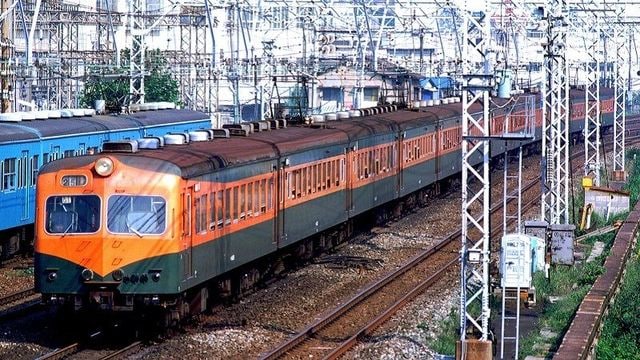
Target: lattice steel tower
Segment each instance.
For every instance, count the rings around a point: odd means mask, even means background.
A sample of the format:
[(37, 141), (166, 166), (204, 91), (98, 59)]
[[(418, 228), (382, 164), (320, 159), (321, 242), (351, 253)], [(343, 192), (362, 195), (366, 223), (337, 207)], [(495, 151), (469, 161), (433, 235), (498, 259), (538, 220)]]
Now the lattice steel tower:
[(569, 96), (568, 63), (566, 58), (567, 32), (566, 16), (567, 5), (565, 0), (548, 0), (546, 6), (545, 19), (547, 23), (547, 33), (548, 41), (544, 64), (545, 78), (542, 91), (543, 99), (543, 108), (542, 165), (542, 176), (543, 185), (541, 207), (542, 218), (550, 224), (563, 224), (568, 222), (569, 150)]
[(129, 27), (131, 38), (130, 54), (129, 75), (130, 95), (129, 104), (133, 104), (144, 103), (144, 99), (145, 53), (145, 24), (146, 0), (131, 0), (129, 3)]
[(613, 39), (615, 46), (615, 58), (613, 66), (614, 86), (614, 136), (613, 159), (613, 172), (615, 180), (625, 180), (625, 131), (626, 113), (625, 109), (626, 103), (627, 70), (624, 65), (630, 49), (628, 48), (629, 30), (623, 23), (614, 25), (614, 35)]
[[(489, 264), (490, 260), (489, 245), (490, 238), (489, 219), (490, 177), (488, 160), (490, 156), (489, 109), (490, 91), (492, 86), (493, 70), (489, 58), (491, 38), (489, 13), (489, 2), (485, 2), (482, 15), (477, 12), (471, 13), (468, 9), (468, 1), (464, 1), (462, 34), (463, 44), (462, 139), (462, 239), (461, 254), (460, 339), (463, 343), (469, 339), (477, 337), (467, 333), (474, 332), (478, 333), (480, 341), (488, 341), (490, 313), (489, 302)], [(470, 109), (478, 105), (482, 110), (479, 116), (474, 116), (475, 110)], [(472, 309), (479, 303), (480, 313), (473, 313)], [(480, 66), (472, 61), (480, 54)], [(477, 213), (478, 208), (482, 209), (481, 215)], [(479, 160), (482, 164), (474, 166)]]

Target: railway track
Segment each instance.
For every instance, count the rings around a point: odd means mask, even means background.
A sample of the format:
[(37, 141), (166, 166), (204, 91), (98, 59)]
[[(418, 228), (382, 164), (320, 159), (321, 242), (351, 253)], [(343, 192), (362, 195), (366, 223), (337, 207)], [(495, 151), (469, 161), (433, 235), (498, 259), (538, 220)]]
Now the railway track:
[(0, 316), (0, 320), (6, 320), (26, 315), (32, 313), (35, 309), (39, 308), (41, 303), (40, 298), (35, 292), (35, 288), (29, 288), (29, 289), (18, 291), (8, 295), (0, 299)]
[(34, 295), (35, 295), (35, 290), (33, 287), (28, 289), (15, 292), (8, 295), (4, 297), (0, 298), (0, 307), (3, 307), (10, 304), (30, 297)]
[[(123, 359), (130, 355), (139, 351), (144, 343), (137, 341), (117, 350), (108, 352), (106, 355), (97, 355), (95, 350), (86, 350), (84, 345), (80, 343), (75, 343), (59, 349), (54, 350), (37, 358), (37, 360), (54, 360), (63, 359), (75, 356), (104, 360), (110, 360)], [(92, 352), (90, 354), (82, 354), (86, 351)], [(97, 333), (93, 336), (98, 336), (101, 334)]]
[[(414, 298), (419, 295), (441, 278), (443, 274), (459, 264), (459, 240), (462, 232), (458, 230), (450, 234), (436, 245), (420, 253), (393, 272), (358, 293), (351, 299), (321, 318), (262, 357), (262, 359), (299, 358), (310, 356), (331, 359), (338, 358), (352, 348), (362, 339), (369, 335), (397, 311)], [(529, 197), (536, 196), (538, 179), (524, 185), (523, 190)], [(497, 204), (490, 211), (492, 217), (501, 217), (502, 204)], [(535, 206), (535, 201), (524, 201), (523, 212)], [(501, 232), (501, 226), (496, 226), (492, 232), (492, 237)]]
[[(372, 333), (396, 312), (415, 297), (421, 294), (449, 270), (458, 265), (460, 260), (458, 250), (461, 231), (457, 230), (449, 235), (435, 246), (419, 254), (400, 268), (361, 291), (351, 299), (325, 315), (260, 358), (262, 359), (299, 358), (312, 356), (327, 359), (339, 358)], [(523, 186), (523, 213), (537, 205), (535, 198), (539, 196), (539, 178)], [(495, 238), (501, 231), (501, 217), (498, 222), (494, 221), (490, 237)], [(503, 204), (498, 204), (490, 210), (491, 217), (499, 215)], [(628, 138), (628, 144), (636, 144), (640, 142), (640, 135)], [(584, 152), (577, 152), (572, 155), (572, 161), (576, 161)]]

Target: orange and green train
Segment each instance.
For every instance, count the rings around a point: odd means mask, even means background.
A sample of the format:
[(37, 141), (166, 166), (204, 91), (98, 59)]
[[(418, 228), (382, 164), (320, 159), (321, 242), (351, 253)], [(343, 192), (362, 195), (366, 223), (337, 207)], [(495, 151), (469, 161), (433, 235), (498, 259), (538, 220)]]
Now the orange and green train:
[[(307, 239), (330, 243), (334, 235), (339, 237), (351, 219), (381, 207), (409, 199), (424, 199), (428, 189), (438, 182), (454, 177), (460, 172), (460, 104), (453, 103), (418, 111), (398, 110), (390, 106), (353, 113), (356, 117), (328, 122), (321, 126), (279, 126), (282, 122), (272, 121), (269, 131), (252, 132), (246, 136), (216, 137), (212, 129), (132, 141), (105, 143), (102, 153), (58, 160), (45, 165), (38, 175), (35, 256), (35, 283), (45, 302), (66, 306), (72, 309), (94, 308), (110, 311), (129, 311), (151, 306), (168, 308), (177, 319), (188, 312), (204, 309), (208, 296), (232, 290), (234, 282), (251, 283), (269, 268), (273, 255), (292, 249), (301, 256), (310, 245)], [(514, 114), (524, 111), (517, 106), (509, 118), (495, 108), (492, 128), (499, 129), (507, 119), (513, 132), (523, 125)], [(572, 133), (581, 133), (583, 120), (572, 116)], [(603, 123), (610, 126), (612, 114), (603, 106)], [(573, 112), (583, 106), (578, 95), (572, 105)], [(496, 156), (506, 149), (503, 145), (491, 149)]]

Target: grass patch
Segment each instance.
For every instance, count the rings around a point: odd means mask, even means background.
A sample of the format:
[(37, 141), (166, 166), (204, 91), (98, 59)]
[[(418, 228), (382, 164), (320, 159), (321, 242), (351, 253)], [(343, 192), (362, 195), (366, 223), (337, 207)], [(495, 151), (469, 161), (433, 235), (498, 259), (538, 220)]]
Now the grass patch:
[(640, 301), (640, 295), (637, 290), (640, 289), (640, 263), (636, 255), (627, 265), (627, 270), (620, 291), (611, 307), (604, 324), (601, 336), (596, 348), (597, 358), (606, 360), (623, 359), (640, 359), (640, 308), (638, 304)]
[[(459, 338), (458, 329), (460, 316), (459, 318), (458, 310), (452, 308), (448, 316), (443, 321), (435, 337), (427, 339), (427, 343), (431, 349), (440, 354), (447, 355), (455, 355), (455, 348), (456, 342)], [(417, 327), (427, 331), (425, 324), (421, 323)]]

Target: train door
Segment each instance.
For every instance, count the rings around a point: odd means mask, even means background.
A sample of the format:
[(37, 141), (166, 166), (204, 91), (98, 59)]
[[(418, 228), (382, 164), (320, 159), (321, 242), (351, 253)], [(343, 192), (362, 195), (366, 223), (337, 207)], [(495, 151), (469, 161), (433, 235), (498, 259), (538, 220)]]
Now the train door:
[(194, 217), (195, 215), (193, 210), (194, 204), (193, 200), (194, 198), (194, 189), (192, 185), (191, 187), (187, 187), (183, 195), (183, 220), (182, 218), (183, 228), (182, 250), (183, 270), (183, 279), (190, 279), (193, 275), (193, 261), (192, 257), (193, 241), (194, 228), (195, 224)]
[(345, 151), (346, 155), (344, 160), (342, 160), (341, 168), (345, 169), (344, 170), (346, 183), (345, 185), (346, 197), (345, 195), (346, 202), (345, 206), (348, 213), (349, 213), (354, 209), (353, 198), (353, 194), (352, 187), (354, 179), (353, 172), (356, 169), (355, 162), (357, 159), (357, 155), (355, 150), (350, 150), (348, 147)]
[(404, 155), (405, 147), (404, 140), (406, 136), (406, 132), (401, 132), (398, 137), (398, 139), (393, 146), (392, 151), (392, 160), (393, 158), (395, 163), (394, 165), (398, 172), (396, 185), (397, 191), (400, 197), (403, 196), (404, 182), (404, 164), (403, 162), (404, 158), (403, 153)]

